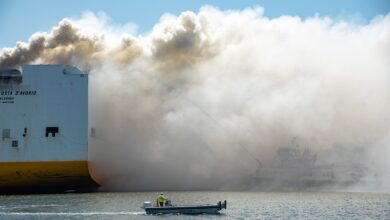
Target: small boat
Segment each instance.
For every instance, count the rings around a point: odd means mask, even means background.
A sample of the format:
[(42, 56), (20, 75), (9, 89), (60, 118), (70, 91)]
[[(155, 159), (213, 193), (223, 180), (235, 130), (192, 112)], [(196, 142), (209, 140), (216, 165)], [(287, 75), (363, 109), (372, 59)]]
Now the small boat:
[(144, 201), (144, 208), (146, 212), (146, 214), (218, 214), (220, 210), (225, 209), (226, 209), (226, 203), (227, 205), (226, 199), (223, 203), (220, 201), (215, 205), (208, 204), (206, 205), (171, 205), (160, 207), (153, 207), (151, 202), (146, 201), (145, 203)]

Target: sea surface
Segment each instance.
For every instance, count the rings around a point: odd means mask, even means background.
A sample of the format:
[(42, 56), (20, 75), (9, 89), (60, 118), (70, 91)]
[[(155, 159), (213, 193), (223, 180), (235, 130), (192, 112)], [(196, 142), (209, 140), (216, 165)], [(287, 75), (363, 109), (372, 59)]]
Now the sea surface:
[(34, 195), (0, 195), (0, 219), (122, 219), (349, 219), (390, 219), (390, 193), (362, 193), (340, 192), (237, 192), (205, 191), (197, 191), (195, 192), (165, 192), (166, 196), (171, 199), (173, 204), (215, 204), (219, 201), (227, 200), (227, 208), (218, 215), (146, 215), (141, 207), (144, 201), (154, 201), (158, 192), (113, 192), (52, 194)]

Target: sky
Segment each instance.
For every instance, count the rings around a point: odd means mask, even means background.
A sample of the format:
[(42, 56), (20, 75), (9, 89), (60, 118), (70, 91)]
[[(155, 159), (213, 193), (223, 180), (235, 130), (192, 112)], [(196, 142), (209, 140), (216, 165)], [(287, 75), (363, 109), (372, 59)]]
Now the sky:
[(130, 22), (136, 24), (137, 30), (137, 34), (144, 34), (150, 32), (155, 24), (157, 24), (163, 14), (168, 13), (177, 15), (184, 11), (188, 10), (198, 12), (201, 7), (205, 5), (211, 5), (222, 10), (227, 10), (231, 9), (240, 10), (250, 7), (257, 6), (261, 6), (265, 9), (264, 14), (266, 17), (273, 18), (285, 15), (298, 16), (302, 18), (311, 17), (317, 15), (322, 17), (327, 16), (333, 19), (344, 19), (353, 20), (356, 22), (368, 22), (377, 15), (383, 15), (390, 12), (390, 1), (382, 0), (330, 0), (326, 1), (318, 0), (305, 0), (295, 1), (273, 0), (251, 0), (229, 1), (215, 0), (185, 1), (173, 0), (161, 2), (161, 1), (146, 0), (142, 1), (128, 1), (124, 0), (108, 1), (98, 0), (94, 1), (88, 0), (73, 0), (61, 1), (41, 0), (37, 1), (21, 0), (0, 0), (0, 48), (15, 46), (17, 41), (27, 42), (30, 36), (36, 32), (48, 32), (64, 18), (79, 18), (84, 11), (99, 12), (105, 12), (111, 19), (112, 23), (122, 24)]

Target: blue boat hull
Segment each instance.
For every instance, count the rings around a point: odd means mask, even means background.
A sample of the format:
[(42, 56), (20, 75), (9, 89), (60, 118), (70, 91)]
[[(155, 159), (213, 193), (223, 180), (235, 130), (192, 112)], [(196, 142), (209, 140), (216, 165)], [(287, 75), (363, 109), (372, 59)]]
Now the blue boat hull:
[(226, 201), (223, 203), (219, 202), (218, 204), (214, 205), (199, 205), (179, 206), (175, 206), (155, 207), (149, 207), (145, 208), (146, 213), (149, 214), (215, 214), (220, 213), (218, 212), (224, 208), (225, 210), (226, 208)]

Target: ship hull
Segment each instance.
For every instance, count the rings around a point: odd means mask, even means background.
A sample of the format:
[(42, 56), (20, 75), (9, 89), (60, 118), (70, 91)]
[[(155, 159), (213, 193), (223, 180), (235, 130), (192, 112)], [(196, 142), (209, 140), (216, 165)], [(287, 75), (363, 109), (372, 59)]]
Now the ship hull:
[(77, 190), (95, 190), (98, 186), (90, 175), (88, 168), (88, 161), (48, 161), (44, 162), (0, 162), (0, 192), (26, 192), (30, 191), (35, 192), (38, 188), (40, 192), (48, 191)]
[(24, 65), (23, 73), (18, 70), (0, 70), (0, 193), (12, 191), (19, 192), (35, 192), (58, 191), (85, 189), (95, 189), (97, 185), (91, 176), (88, 155), (89, 138), (88, 107), (88, 74), (84, 73), (75, 67), (58, 65)]

